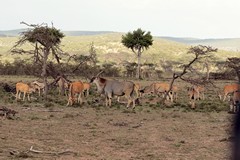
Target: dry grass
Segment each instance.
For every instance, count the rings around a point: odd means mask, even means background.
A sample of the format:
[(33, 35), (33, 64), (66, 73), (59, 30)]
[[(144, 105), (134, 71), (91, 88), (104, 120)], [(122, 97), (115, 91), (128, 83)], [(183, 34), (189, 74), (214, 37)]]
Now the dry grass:
[[(104, 102), (103, 98), (98, 98), (94, 93), (94, 88), (90, 91), (91, 96), (84, 99), (85, 103), (81, 106), (65, 107), (67, 101), (67, 97), (58, 96), (54, 90), (50, 92), (49, 101), (45, 102), (41, 97), (31, 102), (15, 102), (14, 98), (9, 98), (7, 93), (1, 92), (0, 95), (6, 99), (0, 103), (19, 112), (13, 120), (5, 119), (0, 119), (0, 159), (50, 159), (60, 159), (93, 160), (108, 159), (115, 160), (119, 159), (146, 160), (221, 160), (230, 159), (231, 155), (231, 141), (229, 141), (232, 131), (233, 115), (227, 113), (227, 103), (220, 102), (214, 94), (214, 88), (208, 88), (207, 94), (208, 96), (207, 100), (197, 102), (197, 110), (191, 110), (187, 102), (187, 97), (184, 89), (185, 83), (177, 82), (178, 85), (182, 87), (178, 101), (165, 107), (158, 103), (159, 98), (155, 96), (146, 96), (140, 99), (141, 105), (137, 106), (135, 110), (125, 108), (125, 104), (118, 104), (114, 98), (113, 108), (103, 106)], [(69, 150), (68, 154), (53, 154), (41, 153), (39, 154), (28, 152), (31, 146), (37, 150), (57, 153)], [(214, 82), (220, 87), (224, 86), (224, 81)], [(18, 155), (10, 155), (11, 151), (19, 151)], [(152, 82), (140, 81), (143, 85), (147, 85)]]
[[(101, 107), (97, 109), (92, 107), (76, 107), (62, 108), (63, 112), (44, 112), (45, 108), (29, 106), (27, 111), (25, 107), (17, 106), (10, 107), (19, 112), (15, 120), (0, 120), (0, 126), (1, 130), (0, 137), (0, 159), (17, 159), (17, 157), (9, 154), (11, 151), (15, 150), (23, 152), (29, 150), (32, 145), (35, 149), (54, 152), (69, 150), (75, 153), (67, 155), (59, 155), (26, 153), (32, 159), (171, 159), (175, 160), (179, 159), (220, 160), (230, 159), (230, 150), (231, 142), (221, 140), (230, 138), (231, 125), (233, 117), (225, 112), (216, 113), (216, 112), (207, 113), (174, 111), (173, 109), (164, 110), (160, 109), (153, 109), (149, 107), (144, 107), (140, 112), (139, 108), (134, 112), (124, 112), (124, 107), (116, 108), (109, 108)], [(59, 107), (55, 107), (54, 110), (59, 110)]]

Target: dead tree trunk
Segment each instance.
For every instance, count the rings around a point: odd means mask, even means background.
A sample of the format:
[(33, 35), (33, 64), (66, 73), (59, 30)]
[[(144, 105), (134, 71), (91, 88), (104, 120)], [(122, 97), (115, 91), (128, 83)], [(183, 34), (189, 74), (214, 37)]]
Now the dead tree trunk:
[(41, 76), (43, 77), (44, 87), (44, 99), (47, 100), (48, 87), (47, 78), (47, 61), (49, 53), (49, 49), (47, 47), (45, 50), (44, 48), (43, 54), (44, 52), (43, 57), (43, 63), (42, 72)]
[(167, 91), (166, 92), (163, 98), (163, 99), (159, 102), (164, 103), (167, 97), (172, 89), (173, 85), (175, 80), (179, 78), (182, 80), (189, 82), (191, 82), (191, 80), (187, 80), (182, 77), (187, 73), (187, 71), (191, 66), (194, 63), (202, 56), (206, 56), (208, 53), (212, 52), (216, 52), (217, 50), (218, 49), (214, 49), (211, 47), (204, 46), (198, 45), (200, 46), (191, 47), (188, 52), (189, 53), (191, 53), (195, 55), (195, 56), (192, 61), (191, 61), (187, 64), (183, 66), (183, 71), (179, 74), (174, 73), (173, 76), (172, 81), (171, 79), (169, 90)]

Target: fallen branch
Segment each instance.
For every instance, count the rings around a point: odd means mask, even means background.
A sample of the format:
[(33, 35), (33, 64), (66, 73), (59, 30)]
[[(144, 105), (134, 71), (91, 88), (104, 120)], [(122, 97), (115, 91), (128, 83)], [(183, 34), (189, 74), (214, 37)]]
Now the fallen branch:
[(45, 151), (41, 151), (39, 150), (33, 149), (33, 146), (31, 146), (29, 150), (30, 152), (40, 154), (48, 154), (59, 155), (66, 154), (75, 153), (75, 152), (68, 150), (60, 152)]

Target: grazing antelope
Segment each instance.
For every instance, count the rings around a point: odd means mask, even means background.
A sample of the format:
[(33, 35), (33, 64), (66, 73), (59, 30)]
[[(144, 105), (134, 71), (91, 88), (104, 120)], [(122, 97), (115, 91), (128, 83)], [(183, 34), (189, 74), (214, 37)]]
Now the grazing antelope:
[(26, 93), (28, 96), (28, 101), (30, 101), (30, 99), (29, 95), (33, 92), (35, 92), (35, 88), (30, 86), (27, 84), (20, 82), (18, 83), (16, 83), (16, 100), (19, 99), (21, 99), (21, 92), (25, 93), (24, 94), (23, 97), (23, 102), (25, 99)]
[[(153, 83), (149, 86), (146, 86), (144, 89), (140, 90), (140, 93), (147, 93), (160, 94), (164, 94), (170, 89), (170, 85), (166, 83), (162, 83), (157, 82)], [(172, 89), (167, 96), (167, 98), (171, 100), (173, 103), (174, 98), (176, 101), (177, 97), (178, 87), (176, 86), (172, 86)]]
[(222, 95), (220, 93), (219, 95), (220, 101), (221, 99), (223, 100), (221, 101), (225, 101), (228, 95), (234, 92), (239, 90), (240, 89), (240, 85), (238, 84), (228, 84), (230, 85), (225, 85), (223, 91), (223, 99), (222, 99)]
[(128, 102), (127, 104), (127, 108), (129, 107), (132, 102), (133, 104), (132, 106), (134, 109), (135, 105), (135, 99), (133, 95), (134, 89), (135, 84), (133, 82), (129, 81), (123, 81), (121, 82), (117, 80), (112, 80), (99, 77), (100, 73), (102, 73), (101, 71), (97, 76), (92, 78), (90, 82), (91, 83), (95, 83), (97, 87), (98, 91), (98, 93), (104, 94), (105, 96), (106, 106), (111, 106), (111, 100), (113, 97), (114, 96), (123, 96), (123, 95), (127, 98)]
[(80, 81), (76, 81), (78, 82), (74, 82), (70, 83), (69, 92), (69, 96), (67, 106), (70, 104), (70, 105), (74, 105), (73, 104), (76, 100), (76, 94), (77, 96), (77, 103), (78, 103), (82, 104), (83, 100), (82, 98), (82, 94), (84, 89), (83, 83)]

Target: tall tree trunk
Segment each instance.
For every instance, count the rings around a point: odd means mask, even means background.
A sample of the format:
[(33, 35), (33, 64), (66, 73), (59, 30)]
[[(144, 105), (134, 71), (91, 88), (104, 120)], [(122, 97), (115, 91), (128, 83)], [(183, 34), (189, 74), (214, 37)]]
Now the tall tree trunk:
[(47, 62), (49, 51), (49, 49), (45, 48), (44, 51), (43, 57), (44, 55), (43, 59), (42, 74), (41, 76), (43, 77), (44, 85), (44, 99), (47, 100), (48, 87), (47, 80)]
[(137, 68), (136, 77), (137, 79), (141, 79), (142, 78), (141, 75), (141, 53), (139, 49), (137, 56), (138, 60), (138, 64)]
[(207, 82), (209, 80), (210, 72), (210, 66), (207, 62), (206, 64), (206, 70), (207, 68), (206, 77)]

